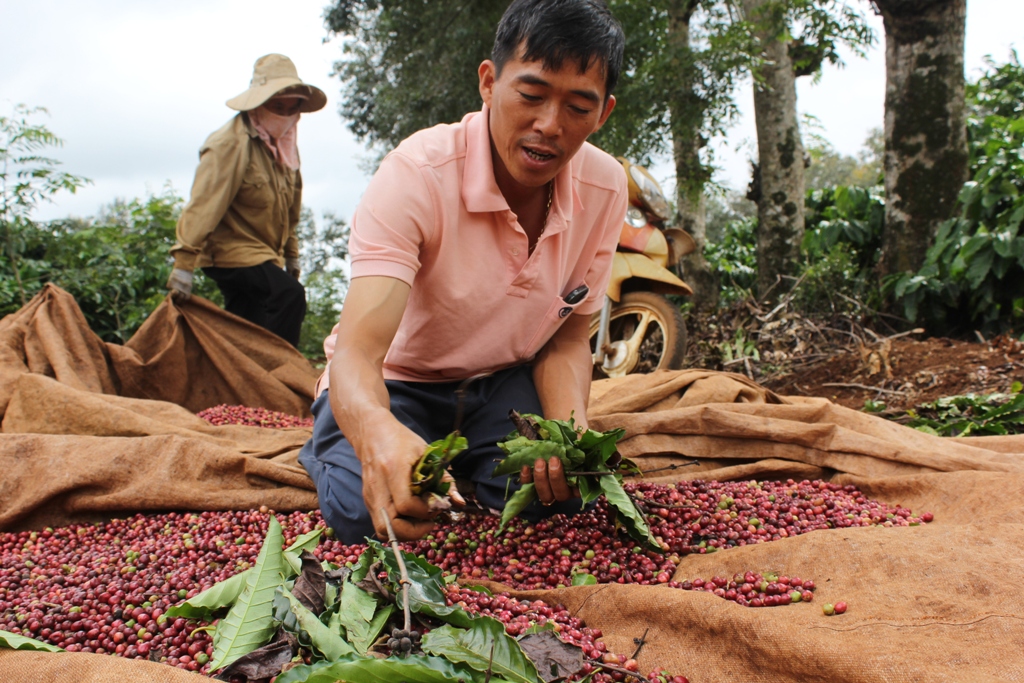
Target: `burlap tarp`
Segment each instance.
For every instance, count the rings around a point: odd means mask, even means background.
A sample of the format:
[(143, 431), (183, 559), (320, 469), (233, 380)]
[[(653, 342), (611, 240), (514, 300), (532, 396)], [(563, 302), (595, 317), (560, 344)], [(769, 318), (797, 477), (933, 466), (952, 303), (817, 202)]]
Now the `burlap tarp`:
[[(746, 571), (771, 571), (813, 579), (818, 585), (814, 602), (774, 608), (745, 608), (707, 594), (651, 586), (605, 585), (522, 593), (564, 605), (604, 634), (610, 649), (631, 655), (646, 632), (639, 658), (642, 672), (663, 666), (694, 681), (1024, 681), (1024, 548), (1024, 437), (938, 438), (819, 399), (781, 398), (739, 375), (690, 370), (595, 382), (590, 413), (594, 428), (625, 427), (621, 451), (649, 469), (699, 459), (700, 467), (683, 467), (653, 480), (668, 482), (682, 479), (821, 478), (855, 484), (873, 498), (936, 514), (934, 523), (914, 528), (863, 528), (820, 531), (760, 545), (684, 557), (675, 577), (680, 580)], [(58, 331), (72, 342), (11, 344), (11, 320), (0, 321), (0, 399), (6, 407), (0, 444), (0, 529), (35, 527), (50, 519), (69, 521), (151, 510), (246, 508), (264, 503), (280, 511), (315, 508), (315, 493), (294, 457), (310, 431), (210, 426), (192, 415), (193, 403), (181, 407), (123, 391), (121, 374), (88, 371), (120, 362), (131, 353), (97, 342), (86, 329), (69, 326), (74, 306), (52, 290), (28, 322), (20, 322), (22, 339)], [(48, 655), (0, 650), (0, 681), (186, 681), (195, 677), (158, 664), (81, 653)], [(165, 306), (146, 323), (152, 339), (194, 336), (195, 348), (205, 348), (201, 319), (219, 333), (216, 309)], [(842, 599), (851, 605), (844, 616), (824, 617), (819, 605)], [(208, 362), (179, 352), (180, 374), (195, 377), (187, 362)], [(270, 406), (260, 396), (216, 401)], [(33, 349), (20, 357), (10, 349)]]

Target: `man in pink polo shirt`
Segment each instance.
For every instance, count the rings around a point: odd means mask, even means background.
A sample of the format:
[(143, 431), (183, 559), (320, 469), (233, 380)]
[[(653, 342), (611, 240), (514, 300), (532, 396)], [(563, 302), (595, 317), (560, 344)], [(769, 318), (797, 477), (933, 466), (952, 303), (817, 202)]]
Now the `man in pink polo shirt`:
[[(456, 124), (436, 126), (410, 136), (383, 160), (355, 211), (350, 244), (352, 281), (335, 334), (324, 343), (331, 360), (313, 406), (314, 432), (299, 458), (316, 484), (322, 513), (344, 543), (353, 544), (375, 534), (386, 539), (386, 517), (400, 539), (418, 539), (433, 528), (427, 503), (409, 491), (411, 469), (429, 443), (459, 427), (470, 447), (451, 464), (456, 477), (472, 481), (479, 503), (499, 510), (518, 483), (490, 476), (502, 454), (496, 445), (511, 429), (509, 409), (585, 424), (592, 367), (588, 322), (602, 304), (628, 200), (625, 176), (618, 161), (585, 141), (604, 124), (616, 104), (612, 92), (621, 68), (624, 37), (621, 28), (601, 0), (514, 0), (499, 23), (492, 55), (477, 70), (483, 107)], [(557, 459), (522, 470), (521, 479), (536, 483), (539, 501), (522, 513), (527, 519), (580, 510)]]

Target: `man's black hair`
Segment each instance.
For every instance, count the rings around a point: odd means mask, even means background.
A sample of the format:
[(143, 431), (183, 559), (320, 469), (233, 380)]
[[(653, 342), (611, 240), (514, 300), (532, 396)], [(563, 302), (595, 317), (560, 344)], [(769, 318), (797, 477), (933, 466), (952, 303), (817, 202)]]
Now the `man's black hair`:
[(514, 0), (506, 10), (498, 26), (491, 58), (499, 76), (505, 63), (516, 56), (519, 45), (525, 45), (523, 61), (542, 61), (546, 69), (559, 70), (566, 58), (578, 62), (580, 73), (585, 73), (596, 59), (601, 64), (605, 74), (606, 98), (612, 94), (622, 68), (625, 39), (622, 28), (604, 3), (599, 0)]

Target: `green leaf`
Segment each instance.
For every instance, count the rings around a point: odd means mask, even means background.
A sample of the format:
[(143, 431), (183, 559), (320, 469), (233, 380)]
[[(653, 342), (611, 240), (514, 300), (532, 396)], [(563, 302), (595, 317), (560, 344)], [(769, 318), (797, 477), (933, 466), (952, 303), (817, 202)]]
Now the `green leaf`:
[(254, 569), (250, 568), (212, 586), (208, 589), (183, 602), (168, 609), (165, 615), (169, 618), (183, 617), (187, 619), (206, 620), (212, 619), (217, 612), (234, 604), (243, 590)]
[(484, 672), (489, 669), (505, 679), (519, 683), (538, 683), (539, 679), (535, 666), (522, 650), (516, 640), (507, 635), (503, 624), (495, 619), (486, 617), (477, 620), (470, 629), (459, 629), (448, 625), (432, 630), (422, 637), (421, 647), (425, 652), (446, 658), (451, 661), (464, 663), (478, 671)]
[(303, 606), (296, 597), (283, 588), (277, 600), (285, 599), (288, 603), (288, 608), (295, 617), (298, 625), (309, 638), (310, 644), (328, 660), (334, 660), (344, 655), (356, 654), (355, 648), (321, 622), (317, 616)]
[(376, 598), (352, 583), (346, 582), (342, 588), (339, 611), (336, 615), (340, 626), (344, 627), (347, 640), (360, 654), (364, 654), (379, 636), (387, 620), (394, 610), (394, 606), (389, 604), (379, 609)]
[(275, 593), (284, 583), (285, 564), (282, 556), (283, 534), (276, 516), (271, 515), (267, 534), (255, 564), (248, 576), (243, 590), (226, 616), (219, 622), (213, 638), (214, 650), (210, 670), (214, 671), (228, 665), (239, 657), (260, 647), (270, 640), (277, 626), (273, 616), (273, 602)]
[(565, 462), (566, 449), (564, 445), (550, 441), (528, 441), (529, 445), (519, 448), (499, 463), (491, 476), (519, 473), (524, 465), (532, 467), (537, 459), (542, 459), (546, 461), (553, 457), (557, 457)]
[(3, 630), (0, 630), (0, 647), (16, 650), (52, 652), (64, 652), (62, 648), (37, 640)]
[[(411, 582), (408, 592), (410, 608), (412, 612), (420, 613), (432, 616), (457, 626), (468, 627), (478, 618), (459, 607), (446, 605), (445, 580), (442, 570), (418, 556), (403, 551), (402, 556), (405, 562), (407, 574)], [(400, 606), (402, 598), (399, 588), (400, 573), (394, 553), (391, 548), (386, 548), (373, 541), (381, 551), (381, 556), (388, 571), (389, 579)]]
[(990, 247), (983, 250), (978, 251), (971, 260), (966, 272), (966, 276), (972, 288), (977, 289), (988, 274), (992, 267), (995, 251)]
[(596, 577), (591, 574), (583, 572), (573, 572), (571, 582), (571, 586), (594, 585), (598, 583)]
[(520, 489), (514, 493), (512, 497), (507, 501), (503, 510), (499, 527), (499, 531), (503, 530), (507, 524), (532, 502), (537, 499), (537, 495), (535, 485), (531, 482), (522, 485)]
[(575, 478), (577, 479), (576, 485), (580, 492), (583, 506), (587, 505), (600, 497), (602, 490), (599, 484), (593, 482), (593, 477), (580, 476)]
[(607, 460), (617, 449), (617, 442), (626, 434), (624, 429), (618, 428), (604, 433), (591, 430), (587, 430), (580, 438), (576, 445), (579, 448), (585, 451), (596, 451), (601, 454), (603, 460)]
[(423, 454), (413, 470), (410, 488), (415, 495), (431, 492), (446, 496), (449, 484), (441, 481), (449, 462), (468, 447), (467, 439), (456, 431), (449, 434), (446, 438), (432, 442), (425, 449)]
[(605, 496), (610, 504), (615, 507), (618, 512), (618, 519), (625, 527), (630, 536), (648, 549), (659, 553), (664, 552), (660, 545), (656, 543), (651, 534), (645, 518), (625, 492), (621, 485), (615, 477), (600, 477), (601, 485)]
[(301, 554), (303, 550), (312, 552), (319, 542), (323, 529), (318, 528), (306, 534), (299, 536), (289, 547), (284, 550), (284, 556), (291, 570), (289, 577), (297, 575), (301, 573)]
[[(275, 683), (334, 683), (341, 681), (356, 683), (393, 683), (400, 681), (407, 683), (452, 683), (459, 680), (475, 683), (483, 683), (485, 677), (464, 665), (456, 664), (442, 658), (414, 655), (403, 658), (394, 657), (383, 659), (348, 656), (333, 662), (322, 662), (311, 665), (300, 665), (276, 677)], [(493, 676), (489, 679), (494, 683), (509, 683)]]
[(369, 551), (361, 553), (355, 565), (349, 578), (353, 583), (358, 583), (365, 579), (369, 572), (370, 567), (378, 558), (376, 553), (382, 551), (382, 547), (379, 542), (374, 541), (370, 541), (369, 546)]

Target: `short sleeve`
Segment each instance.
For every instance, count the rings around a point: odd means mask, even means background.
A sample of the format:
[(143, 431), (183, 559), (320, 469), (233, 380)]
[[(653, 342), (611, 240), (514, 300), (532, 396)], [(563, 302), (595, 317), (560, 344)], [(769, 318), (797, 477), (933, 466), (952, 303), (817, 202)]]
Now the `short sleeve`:
[(597, 226), (602, 232), (602, 241), (584, 280), (590, 288), (589, 296), (576, 310), (576, 314), (591, 315), (601, 310), (610, 279), (613, 260), (628, 207), (628, 192), (625, 174), (621, 174), (623, 182), (618, 192), (611, 197), (605, 214), (607, 219)]
[(411, 286), (421, 265), (420, 252), (432, 238), (437, 220), (437, 211), (431, 187), (421, 168), (412, 160), (398, 152), (392, 152), (383, 161), (371, 180), (356, 210), (353, 220), (349, 248), (351, 263), (351, 277), (384, 276), (399, 279)]

